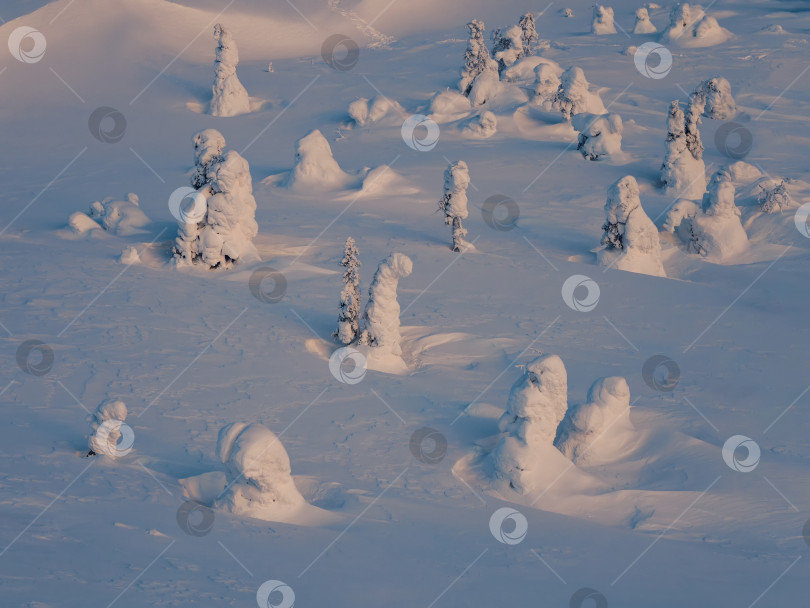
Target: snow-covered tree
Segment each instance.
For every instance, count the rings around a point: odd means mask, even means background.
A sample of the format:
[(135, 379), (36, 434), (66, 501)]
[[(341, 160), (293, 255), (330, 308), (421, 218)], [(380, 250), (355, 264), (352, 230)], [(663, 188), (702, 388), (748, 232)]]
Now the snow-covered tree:
[(492, 56), (498, 63), (498, 69), (499, 73), (519, 60), (527, 54), (523, 46), (523, 31), (520, 26), (516, 25), (506, 28), (505, 30), (499, 29), (494, 30), (492, 34), (493, 45)]
[(462, 251), (468, 245), (463, 237), (467, 234), (467, 230), (462, 227), (461, 220), (468, 217), (467, 201), (468, 202), (466, 191), (470, 183), (468, 167), (464, 161), (457, 161), (450, 164), (444, 173), (444, 194), (439, 203), (439, 208), (445, 215), (445, 224), (452, 226), (452, 250), (456, 252)]
[(687, 111), (685, 115), (684, 129), (686, 140), (686, 147), (695, 160), (702, 161), (704, 147), (702, 143), (699, 130), (699, 126), (702, 120), (700, 115), (704, 112), (705, 103), (703, 99), (700, 95), (693, 93), (690, 97)]
[(527, 13), (521, 17), (518, 24), (522, 32), (521, 37), (524, 56), (528, 56), (534, 54), (535, 47), (539, 39), (536, 29), (535, 16), (531, 13)]
[(736, 104), (731, 92), (731, 85), (725, 78), (719, 77), (714, 77), (703, 82), (696, 88), (695, 94), (704, 105), (703, 116), (713, 119), (727, 120), (733, 117), (737, 113)]
[(607, 195), (607, 201), (604, 208), (606, 216), (600, 247), (597, 251), (598, 263), (603, 266), (658, 276), (666, 276), (661, 259), (661, 250), (658, 231), (641, 206), (639, 187), (634, 177), (625, 176), (609, 187)]
[(206, 210), (202, 217), (187, 218), (189, 222), (181, 221), (174, 249), (175, 258), (181, 263), (202, 263), (211, 268), (228, 268), (241, 259), (258, 257), (252, 241), (259, 230), (255, 218), (256, 203), (252, 193), (252, 181), (248, 163), (238, 152), (231, 150), (223, 154), (224, 137), (212, 129), (195, 134), (195, 168), (190, 182), (206, 199)]
[(564, 364), (557, 355), (542, 355), (528, 364), (522, 377), (512, 386), (507, 403), (506, 411), (499, 420), (499, 429), (505, 434), (490, 455), (495, 476), (508, 482), (518, 492), (524, 494), (533, 490), (531, 479), (533, 473), (544, 468), (543, 454), (552, 449), (558, 426), (563, 419), (568, 408), (567, 399), (567, 374)]
[(614, 12), (613, 8), (600, 5), (595, 5), (593, 8), (592, 33), (598, 35), (616, 34), (616, 30), (614, 24)]
[(714, 261), (725, 261), (748, 248), (748, 239), (740, 218), (740, 212), (735, 203), (735, 188), (728, 169), (720, 169), (712, 177), (703, 199), (701, 208), (692, 208), (676, 227), (675, 232), (685, 242), (689, 251), (703, 256)]
[(570, 121), (572, 116), (582, 112), (591, 112), (595, 114), (601, 114), (606, 111), (598, 95), (589, 91), (589, 84), (582, 69), (576, 66), (572, 66), (560, 75), (560, 84), (552, 102), (552, 106), (561, 113), (565, 121)]
[(465, 96), (469, 96), (475, 79), (481, 74), (488, 71), (497, 70), (497, 64), (492, 58), (484, 40), (484, 31), (485, 27), (482, 21), (474, 20), (467, 24), (470, 35), (467, 48), (465, 54), (465, 64), (461, 74), (461, 80), (459, 84), (459, 89)]
[(407, 256), (400, 253), (393, 253), (381, 261), (369, 287), (369, 297), (364, 314), (365, 327), (360, 342), (394, 355), (401, 355), (400, 318), (399, 320), (400, 308), (397, 298), (397, 289), (400, 278), (404, 278), (410, 275), (412, 271), (412, 260)]
[(647, 34), (657, 32), (655, 25), (651, 22), (647, 7), (639, 7), (635, 13), (636, 19), (633, 31), (634, 34)]
[(760, 190), (757, 196), (758, 204), (763, 212), (769, 214), (780, 212), (791, 208), (793, 204), (787, 185), (786, 180), (773, 180), (769, 179), (764, 182), (759, 184)]
[(359, 287), (359, 268), (361, 264), (359, 260), (359, 252), (353, 237), (348, 237), (345, 244), (344, 256), (340, 264), (345, 268), (343, 275), (344, 287), (340, 295), (340, 309), (337, 329), (332, 335), (344, 344), (350, 344), (359, 336), (359, 323), (361, 311), (361, 301)]
[(320, 131), (316, 129), (298, 141), (296, 145), (295, 163), (287, 181), (287, 186), (294, 190), (328, 190), (346, 187), (352, 179), (350, 175), (343, 171), (333, 156), (330, 144)]
[(261, 519), (272, 520), (279, 515), (301, 506), (305, 503), (292, 478), (289, 456), (278, 437), (266, 427), (258, 423), (247, 424), (239, 422), (226, 425), (218, 433), (217, 452), (220, 461), (225, 465), (226, 487), (216, 500), (216, 506), (235, 514)]
[(497, 132), (497, 119), (494, 113), (488, 110), (482, 112), (478, 115), (472, 117), (464, 126), (462, 130), (463, 134), (471, 137), (480, 138), (489, 138)]
[(662, 37), (662, 41), (667, 42), (673, 41), (681, 37), (694, 22), (702, 16), (702, 10), (698, 9), (693, 15), (693, 8), (687, 3), (680, 3), (673, 6), (670, 12), (670, 24), (668, 28), (664, 33)]
[(118, 446), (121, 436), (121, 427), (127, 416), (127, 407), (123, 401), (115, 399), (108, 399), (100, 404), (90, 419), (92, 433), (89, 438), (89, 455), (106, 455), (114, 458), (125, 455), (129, 450), (132, 444)]
[(608, 377), (597, 379), (589, 390), (586, 403), (573, 406), (569, 409), (559, 428), (555, 446), (577, 465), (589, 465), (600, 464), (614, 460), (622, 455), (622, 448), (634, 434), (634, 429), (630, 419), (630, 390), (624, 377)]
[[(667, 125), (666, 154), (662, 166), (661, 180), (668, 194), (683, 198), (694, 200), (700, 200), (706, 188), (705, 167), (702, 157), (702, 150), (695, 120), (695, 112), (696, 108), (692, 108), (691, 116), (692, 122), (691, 141), (687, 138), (685, 117), (678, 101), (674, 100), (669, 107)], [(696, 158), (690, 149), (689, 144), (699, 153), (701, 157)]]
[(236, 75), (236, 69), (239, 60), (237, 47), (232, 35), (221, 24), (217, 24), (214, 29), (214, 36), (218, 44), (215, 57), (215, 79), (213, 85), (213, 97), (210, 107), (210, 113), (215, 116), (224, 117), (233, 116), (250, 112), (250, 103), (248, 94)]
[(546, 63), (541, 63), (535, 67), (535, 84), (534, 88), (535, 96), (532, 103), (544, 109), (551, 109), (561, 82), (558, 70), (553, 65)]
[(618, 114), (612, 113), (597, 115), (586, 112), (582, 112), (573, 116), (571, 122), (573, 128), (578, 131), (578, 147), (584, 158), (593, 161), (620, 155), (622, 138), (623, 126), (621, 118)]

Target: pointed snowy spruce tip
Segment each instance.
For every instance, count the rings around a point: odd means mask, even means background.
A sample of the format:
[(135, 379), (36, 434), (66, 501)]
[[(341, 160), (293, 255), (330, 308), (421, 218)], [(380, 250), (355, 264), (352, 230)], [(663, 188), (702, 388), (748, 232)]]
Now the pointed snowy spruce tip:
[(367, 344), (384, 352), (398, 356), (402, 354), (400, 343), (401, 339), (400, 330), (400, 306), (397, 300), (397, 290), (399, 279), (409, 276), (412, 271), (412, 262), (409, 257), (401, 253), (393, 253), (381, 261), (369, 287), (369, 297), (364, 314), (365, 328), (360, 340), (360, 344)]
[(467, 205), (468, 201), (466, 191), (470, 183), (470, 179), (467, 164), (463, 161), (450, 162), (450, 164), (444, 173), (444, 196), (439, 202), (439, 209), (445, 214), (445, 224), (452, 226), (452, 251), (460, 252), (467, 248), (469, 244), (462, 238), (467, 234), (467, 230), (462, 227), (461, 220), (468, 217)]
[(621, 455), (622, 449), (634, 429), (630, 421), (630, 390), (624, 377), (608, 377), (596, 380), (589, 390), (586, 403), (573, 406), (569, 409), (559, 428), (554, 445), (567, 457), (578, 465), (598, 464), (615, 459)]
[(639, 185), (633, 176), (625, 176), (613, 184), (608, 190), (606, 203), (604, 208), (606, 216), (600, 247), (597, 251), (598, 265), (634, 272), (664, 277), (666, 276), (662, 263), (660, 242), (657, 228), (641, 207)]
[(698, 128), (701, 107), (698, 100), (693, 97), (690, 101), (688, 117), (684, 115), (677, 100), (672, 101), (669, 107), (667, 126), (666, 153), (662, 166), (661, 182), (665, 186), (667, 194), (690, 200), (701, 200), (706, 188), (705, 166), (702, 156), (703, 149)]
[(109, 399), (100, 404), (90, 419), (92, 432), (89, 438), (89, 455), (103, 455), (115, 458), (123, 457), (131, 451), (134, 443), (134, 432), (125, 422), (127, 415), (127, 409), (123, 400)]
[(210, 107), (210, 112), (213, 116), (224, 117), (234, 116), (250, 112), (250, 103), (248, 94), (236, 75), (236, 69), (239, 60), (237, 46), (229, 30), (225, 29), (220, 23), (214, 26), (214, 37), (217, 42), (215, 58), (215, 77), (213, 85), (213, 96)]
[(559, 426), (567, 410), (567, 374), (564, 364), (558, 356), (550, 354), (539, 357), (528, 364), (522, 377), (517, 380), (510, 391), (506, 411), (499, 421), (499, 429), (506, 433), (489, 456), (496, 477), (508, 482), (513, 489), (522, 494), (533, 491), (532, 477), (547, 464), (547, 456), (554, 453), (553, 443)]
[(220, 460), (225, 466), (226, 488), (216, 500), (216, 506), (236, 514), (262, 519), (270, 519), (286, 510), (304, 504), (304, 500), (296, 487), (292, 477), (289, 456), (277, 436), (266, 427), (258, 423), (235, 422), (227, 425), (220, 430), (217, 443), (217, 453)]

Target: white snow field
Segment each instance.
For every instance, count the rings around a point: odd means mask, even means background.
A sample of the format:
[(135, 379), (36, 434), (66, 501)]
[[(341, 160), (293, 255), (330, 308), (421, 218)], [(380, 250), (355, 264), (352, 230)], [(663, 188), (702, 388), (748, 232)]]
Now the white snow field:
[[(373, 0), (7, 0), (0, 4), (0, 122), (2, 138), (0, 229), (0, 412), (0, 607), (415, 607), (528, 606), (592, 608), (777, 607), (806, 605), (810, 558), (810, 324), (810, 166), (810, 4), (797, 0), (720, 0), (697, 6), (610, 0), (616, 33), (592, 33), (593, 2)], [(402, 267), (358, 329), (395, 337), (383, 345), (336, 342), (346, 238), (354, 238), (360, 263), (358, 312), (367, 310), (370, 283), (382, 260), (400, 260)], [(171, 259), (179, 224), (193, 211), (207, 214), (249, 254), (180, 265)], [(216, 23), (225, 27), (238, 47), (239, 109), (230, 117), (212, 116)], [(220, 191), (196, 181), (193, 136), (207, 128), (221, 132), (240, 179)], [(506, 70), (485, 69), (470, 101), (458, 90), (472, 19), (483, 21), (485, 52), (492, 52), (491, 32), (500, 27)], [(460, 160), (469, 168), (464, 242), (455, 252), (438, 208), (446, 167)], [(590, 138), (603, 138), (576, 114), (621, 117), (621, 154), (586, 160), (562, 102)], [(608, 189), (628, 177), (638, 184), (642, 228), (606, 224)], [(665, 189), (660, 182), (666, 150), (692, 157), (712, 193)], [(675, 99), (686, 114), (691, 93), (711, 79), (676, 140), (666, 144), (668, 109)], [(554, 354), (565, 367), (566, 386), (547, 399), (539, 360)], [(539, 39), (509, 30), (532, 12)], [(632, 34), (641, 7), (656, 31)], [(558, 92), (572, 67), (588, 81)], [(646, 265), (623, 259), (625, 250), (651, 256)], [(498, 426), (510, 403), (517, 423)], [(596, 252), (608, 232), (612, 256)]]

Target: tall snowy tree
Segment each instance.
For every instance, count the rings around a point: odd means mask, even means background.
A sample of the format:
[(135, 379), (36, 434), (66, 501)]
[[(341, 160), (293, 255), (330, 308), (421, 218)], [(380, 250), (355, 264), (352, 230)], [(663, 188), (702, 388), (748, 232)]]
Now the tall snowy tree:
[(224, 28), (221, 24), (217, 24), (214, 29), (214, 36), (218, 44), (215, 57), (215, 79), (213, 85), (213, 97), (210, 107), (210, 113), (215, 116), (226, 117), (248, 113), (250, 109), (249, 95), (236, 75), (236, 69), (239, 60), (237, 46), (230, 32)]
[(465, 96), (469, 96), (475, 79), (484, 72), (497, 69), (497, 64), (492, 58), (484, 40), (484, 33), (485, 27), (482, 21), (474, 20), (467, 24), (470, 35), (467, 48), (465, 54), (465, 64), (461, 74), (461, 80), (459, 84), (459, 89)]
[(564, 364), (558, 356), (550, 354), (541, 356), (528, 364), (523, 375), (512, 386), (507, 403), (506, 411), (499, 420), (499, 429), (505, 434), (490, 455), (495, 476), (508, 482), (513, 489), (522, 494), (527, 494), (533, 490), (532, 478), (535, 472), (543, 468), (550, 453), (555, 451), (553, 445), (558, 427), (564, 418), (568, 408), (567, 397), (567, 374)]
[(639, 185), (633, 176), (625, 176), (612, 185), (608, 190), (605, 207), (606, 221), (603, 227), (603, 234), (597, 256), (600, 265), (628, 271), (660, 276), (666, 276), (662, 263), (660, 242), (657, 228), (641, 206)]
[(702, 160), (704, 148), (700, 137), (699, 126), (701, 122), (701, 116), (705, 107), (705, 100), (700, 94), (692, 93), (689, 99), (689, 103), (687, 111), (685, 115), (685, 126), (686, 146), (689, 151), (696, 160)]
[(553, 107), (561, 112), (565, 121), (570, 121), (572, 116), (582, 112), (589, 112), (589, 84), (582, 69), (576, 66), (572, 66), (561, 75), (558, 90), (552, 101)]
[(343, 275), (344, 287), (340, 295), (340, 309), (337, 329), (332, 335), (344, 344), (350, 344), (359, 336), (359, 322), (361, 311), (361, 301), (359, 287), (359, 268), (361, 264), (359, 260), (359, 252), (353, 237), (348, 237), (345, 244), (344, 256), (340, 264), (345, 268)]
[(521, 38), (524, 55), (527, 56), (534, 54), (534, 50), (539, 38), (535, 25), (535, 19), (533, 13), (527, 13), (521, 17), (518, 24), (522, 32)]
[(456, 161), (448, 166), (444, 174), (444, 195), (439, 202), (439, 209), (445, 214), (445, 224), (452, 226), (453, 251), (458, 252), (465, 248), (467, 244), (463, 237), (468, 233), (463, 227), (460, 220), (468, 218), (467, 199), (466, 190), (470, 183), (470, 179), (467, 164), (463, 161)]
[(516, 25), (503, 30), (499, 28), (493, 31), (492, 36), (493, 44), (492, 56), (498, 63), (498, 70), (500, 74), (508, 67), (514, 64), (526, 55), (526, 50), (523, 45), (523, 38), (524, 32), (520, 26)]
[(409, 276), (412, 271), (412, 260), (407, 256), (400, 253), (393, 253), (381, 261), (369, 287), (369, 299), (364, 312), (365, 327), (360, 342), (394, 355), (401, 355), (400, 318), (399, 320), (400, 308), (397, 298), (397, 290), (399, 279)]
[(669, 107), (667, 126), (666, 153), (662, 166), (661, 181), (669, 193), (681, 198), (696, 200), (701, 199), (706, 187), (705, 166), (702, 157), (702, 145), (697, 131), (696, 114), (697, 108), (693, 108), (691, 113), (692, 125), (690, 133), (691, 137), (687, 138), (686, 120), (678, 101), (674, 100)]
[(259, 258), (252, 241), (259, 230), (255, 218), (256, 202), (252, 194), (252, 181), (248, 163), (238, 152), (231, 150), (223, 154), (224, 137), (215, 130), (206, 130), (195, 135), (195, 169), (191, 178), (192, 185), (206, 198), (207, 209), (203, 217), (189, 223), (181, 222), (174, 248), (175, 257), (179, 263), (202, 263), (211, 268), (228, 268), (241, 258)]

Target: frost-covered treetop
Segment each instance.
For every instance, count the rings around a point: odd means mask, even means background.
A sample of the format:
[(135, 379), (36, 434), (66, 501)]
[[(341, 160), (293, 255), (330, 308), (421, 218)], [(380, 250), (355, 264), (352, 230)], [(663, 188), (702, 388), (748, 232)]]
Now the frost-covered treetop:
[(561, 359), (558, 355), (549, 354), (537, 358), (526, 365), (524, 376), (518, 380), (512, 388), (507, 405), (507, 412), (519, 417), (530, 418), (536, 415), (547, 404), (557, 403), (561, 399), (567, 399), (567, 372)]
[(194, 146), (194, 158), (195, 166), (191, 181), (192, 187), (199, 188), (210, 182), (212, 177), (210, 173), (211, 167), (222, 159), (222, 153), (226, 144), (224, 136), (218, 131), (214, 129), (206, 129), (196, 133), (192, 138)]
[(237, 47), (234, 41), (232, 34), (221, 24), (216, 24), (214, 28), (214, 37), (218, 43), (215, 61), (221, 65), (235, 68), (238, 64), (239, 60)]
[(606, 203), (604, 207), (607, 221), (613, 224), (623, 223), (627, 223), (630, 213), (640, 206), (640, 192), (638, 184), (634, 177), (628, 175), (611, 185), (608, 190)]

